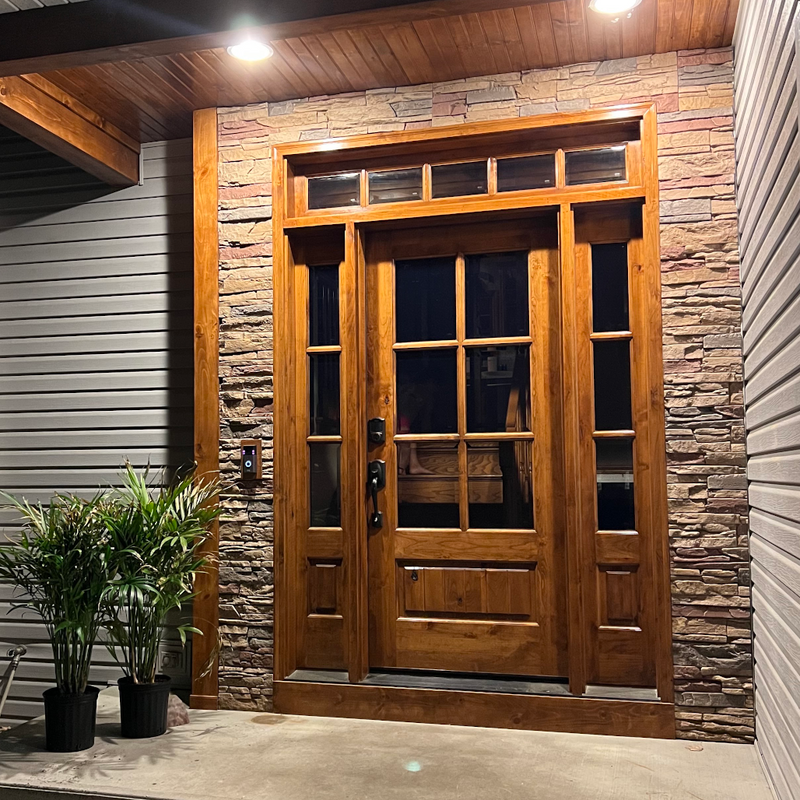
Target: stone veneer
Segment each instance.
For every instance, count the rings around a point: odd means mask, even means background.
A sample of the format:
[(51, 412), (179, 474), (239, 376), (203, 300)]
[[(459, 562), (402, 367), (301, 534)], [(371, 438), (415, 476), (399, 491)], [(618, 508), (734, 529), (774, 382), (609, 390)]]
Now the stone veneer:
[(753, 741), (748, 535), (743, 421), (739, 283), (732, 127), (732, 51), (728, 49), (687, 51), (409, 87), (383, 89), (220, 110), (220, 293), (221, 463), (224, 477), (234, 478), (239, 439), (263, 437), (265, 478), (259, 490), (226, 496), (220, 547), (221, 705), (226, 708), (267, 710), (271, 702), (273, 595), (271, 478), (272, 394), (271, 145), (281, 142), (473, 122), (655, 99), (659, 113), (659, 133), (665, 385), (674, 650), (678, 735), (683, 738)]

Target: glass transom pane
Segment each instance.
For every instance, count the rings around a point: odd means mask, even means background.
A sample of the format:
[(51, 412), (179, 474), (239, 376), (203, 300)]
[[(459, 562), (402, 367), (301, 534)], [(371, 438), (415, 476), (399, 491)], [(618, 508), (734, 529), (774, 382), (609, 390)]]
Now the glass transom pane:
[(503, 192), (555, 187), (555, 154), (540, 155), (514, 158), (497, 159), (497, 192)]
[(374, 171), (368, 173), (369, 204), (374, 204), (420, 200), (422, 196), (422, 167), (417, 168)]
[(437, 198), (484, 194), (488, 192), (488, 161), (483, 161), (438, 165), (432, 166), (432, 197)]
[(625, 161), (626, 149), (624, 145), (620, 146), (565, 152), (566, 176), (566, 185), (578, 185), (605, 182), (622, 181), (626, 180), (626, 165)]
[(309, 177), (308, 182), (308, 209), (320, 209), (360, 205), (360, 172), (353, 172), (327, 176)]

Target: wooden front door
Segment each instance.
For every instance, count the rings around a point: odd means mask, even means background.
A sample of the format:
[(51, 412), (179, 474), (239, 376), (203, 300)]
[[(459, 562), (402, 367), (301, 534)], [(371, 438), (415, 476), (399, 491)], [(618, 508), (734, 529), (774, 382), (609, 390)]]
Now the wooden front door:
[(563, 515), (559, 257), (555, 214), (488, 223), (450, 225), (367, 233), (365, 250), (366, 290), (366, 409), (369, 420), (368, 462), (369, 664), (372, 669), (410, 669), (532, 676), (567, 676), (566, 572)]

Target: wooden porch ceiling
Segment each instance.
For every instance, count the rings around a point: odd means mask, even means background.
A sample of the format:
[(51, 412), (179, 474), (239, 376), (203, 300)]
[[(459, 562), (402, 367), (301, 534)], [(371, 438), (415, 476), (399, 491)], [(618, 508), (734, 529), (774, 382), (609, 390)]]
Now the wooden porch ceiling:
[[(364, 0), (369, 10), (333, 16), (290, 20), (262, 29), (275, 48), (274, 58), (257, 64), (242, 63), (229, 56), (221, 44), (231, 39), (231, 31), (132, 43), (53, 54), (0, 56), (0, 76), (36, 72), (54, 87), (54, 94), (65, 93), (81, 101), (122, 132), (140, 142), (190, 136), (193, 109), (225, 106), (424, 83), (686, 49), (723, 46), (731, 44), (739, 0), (644, 0), (630, 15), (615, 22), (588, 9), (588, 0), (445, 0), (412, 4)], [(75, 8), (87, 13), (93, 3), (60, 7), (62, 15)], [(10, 13), (4, 19), (36, 16)]]
[(193, 108), (234, 105), (438, 81), (685, 49), (730, 45), (739, 0), (644, 0), (631, 16), (614, 23), (589, 10), (587, 0), (561, 0), (505, 7), (478, 12), (326, 30), (310, 21), (307, 34), (272, 41), (275, 57), (258, 65), (235, 61), (221, 48), (64, 69), (44, 75), (57, 86), (103, 110), (107, 119), (141, 142), (189, 136)]

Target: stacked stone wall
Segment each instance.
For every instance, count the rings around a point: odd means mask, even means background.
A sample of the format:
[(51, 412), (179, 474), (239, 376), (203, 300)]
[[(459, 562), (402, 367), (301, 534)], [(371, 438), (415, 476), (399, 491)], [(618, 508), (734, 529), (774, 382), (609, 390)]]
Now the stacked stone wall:
[(688, 51), (408, 87), (383, 89), (220, 110), (220, 345), (221, 461), (224, 477), (235, 478), (239, 440), (258, 436), (264, 440), (264, 482), (226, 496), (220, 548), (221, 636), (220, 696), (222, 707), (265, 710), (270, 707), (273, 636), (272, 504), (272, 259), (270, 146), (282, 142), (430, 127), (653, 100), (658, 110), (667, 453), (673, 616), (673, 633), (678, 735), (687, 738), (753, 741), (748, 535), (742, 395), (740, 308), (732, 123), (732, 52), (728, 49)]

